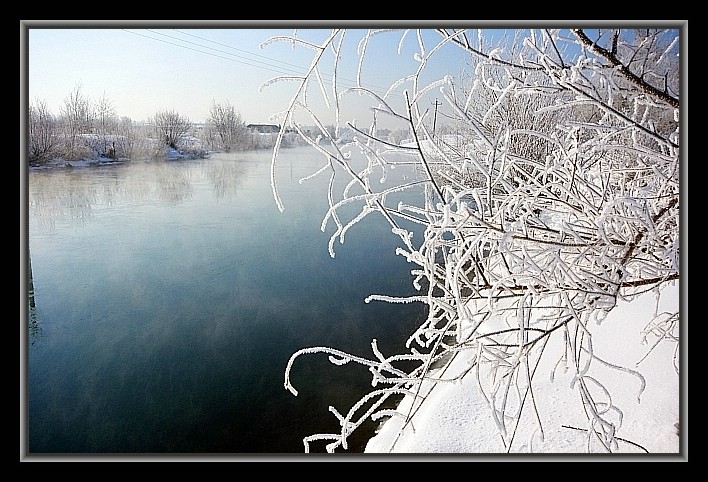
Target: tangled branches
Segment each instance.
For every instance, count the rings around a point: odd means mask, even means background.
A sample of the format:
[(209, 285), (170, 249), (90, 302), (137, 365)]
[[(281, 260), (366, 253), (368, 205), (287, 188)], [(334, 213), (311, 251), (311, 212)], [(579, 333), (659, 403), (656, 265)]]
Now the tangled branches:
[[(422, 382), (443, 383), (474, 375), (506, 450), (511, 451), (516, 427), (524, 410), (543, 411), (533, 402), (534, 372), (550, 338), (562, 336), (565, 348), (558, 362), (574, 372), (572, 390), (576, 390), (587, 418), (587, 436), (607, 452), (617, 451), (623, 413), (601, 380), (592, 375), (591, 367), (598, 363), (639, 381), (640, 393), (645, 381), (639, 371), (610, 363), (593, 348), (593, 332), (618, 302), (650, 290), (660, 293), (664, 285), (679, 279), (679, 140), (676, 31), (601, 31), (593, 41), (585, 31), (529, 31), (492, 50), (481, 35), (472, 40), (467, 31), (403, 32), (398, 47), (403, 49), (407, 38), (415, 36), (416, 71), (393, 82), (383, 95), (365, 87), (359, 76), (355, 88), (340, 91), (336, 73), (332, 79), (333, 106), (339, 123), (339, 102), (347, 95), (364, 94), (373, 100), (371, 126), (366, 130), (347, 124), (357, 135), (346, 144), (311, 111), (306, 94), (311, 82), (326, 90), (320, 71), (328, 52), (333, 53), (335, 73), (341, 68), (345, 31), (334, 30), (322, 44), (305, 43), (316, 54), (283, 116), (283, 123), (296, 130), (326, 159), (317, 175), (330, 174), (329, 207), (322, 224), (335, 223), (329, 251), (358, 220), (379, 212), (402, 242), (397, 253), (415, 265), (411, 281), (420, 294), (406, 299), (374, 294), (365, 301), (420, 302), (427, 306), (427, 318), (407, 340), (408, 353), (384, 356), (373, 341), (371, 360), (324, 347), (302, 349), (291, 357), (285, 375), (285, 387), (297, 395), (289, 377), (292, 365), (302, 354), (325, 353), (337, 365), (353, 362), (369, 367), (373, 389), (345, 414), (330, 408), (341, 424), (341, 433), (313, 435), (304, 439), (306, 451), (313, 440), (330, 440), (326, 450), (347, 449), (347, 437), (366, 420), (402, 414), (382, 407), (388, 397), (402, 394), (414, 400), (404, 418), (408, 421), (425, 399)], [(424, 85), (428, 65), (453, 48), (468, 56), (472, 79), (468, 83), (449, 74)], [(678, 313), (659, 313), (647, 323), (647, 336), (678, 345)], [(397, 164), (416, 164), (418, 179), (375, 191), (374, 175), (385, 177)], [(432, 93), (443, 97), (451, 133), (439, 135), (427, 106)], [(410, 136), (406, 142), (393, 142), (378, 133), (379, 116), (400, 123)], [(462, 353), (470, 369), (446, 379), (440, 367)], [(424, 186), (416, 203), (387, 204), (387, 199), (396, 193)], [(369, 45), (389, 31), (368, 31), (360, 43), (360, 71)], [(318, 138), (310, 138), (295, 117), (304, 112), (320, 130)], [(360, 204), (361, 212), (346, 222), (340, 215), (344, 205)], [(349, 180), (341, 193), (334, 190), (337, 175)], [(356, 166), (351, 151), (364, 155), (365, 165)], [(421, 242), (403, 222), (420, 227)]]

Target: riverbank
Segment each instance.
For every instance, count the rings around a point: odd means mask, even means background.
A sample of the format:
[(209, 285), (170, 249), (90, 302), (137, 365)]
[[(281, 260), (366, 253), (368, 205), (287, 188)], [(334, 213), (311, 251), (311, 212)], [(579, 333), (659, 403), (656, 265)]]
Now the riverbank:
[[(455, 383), (423, 384), (425, 401), (402, 427), (411, 407), (411, 397), (405, 397), (395, 412), (401, 415), (386, 420), (367, 444), (365, 454), (463, 454), (474, 455), (497, 454), (587, 454), (589, 446), (597, 454), (599, 445), (587, 434), (588, 422), (573, 386), (573, 371), (560, 369), (557, 364), (562, 355), (563, 339), (558, 335), (549, 343), (534, 376), (533, 400), (538, 412), (538, 419), (529, 403), (513, 437), (509, 450), (498, 432), (485, 398), (479, 389), (473, 369)], [(654, 316), (655, 293), (645, 293), (631, 302), (621, 301), (602, 323), (591, 327), (595, 353), (605, 355), (607, 363), (636, 370), (644, 377), (645, 387), (642, 392), (642, 379), (625, 371), (612, 370), (599, 363), (593, 365), (593, 373), (608, 388), (613, 404), (622, 411), (622, 421), (617, 430), (618, 444), (613, 453), (679, 456), (683, 434), (679, 437), (676, 425), (681, 417), (681, 426), (687, 427), (685, 390), (681, 394), (680, 377), (672, 367), (679, 364), (676, 341), (668, 339), (658, 345), (644, 358), (653, 346), (653, 338), (646, 333), (647, 325)], [(679, 285), (675, 282), (663, 291), (658, 313), (679, 311)], [(459, 351), (457, 356), (441, 375), (451, 379), (469, 370), (469, 357)]]

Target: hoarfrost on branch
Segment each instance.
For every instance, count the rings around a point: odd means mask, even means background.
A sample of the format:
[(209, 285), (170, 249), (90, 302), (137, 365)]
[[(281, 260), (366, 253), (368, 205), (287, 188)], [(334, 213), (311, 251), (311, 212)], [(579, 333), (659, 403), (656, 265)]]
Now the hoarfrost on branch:
[[(373, 390), (347, 411), (331, 410), (341, 425), (341, 433), (311, 435), (302, 439), (308, 452), (313, 441), (328, 440), (326, 450), (348, 449), (347, 437), (367, 419), (377, 420), (395, 413), (405, 418), (401, 433), (425, 398), (424, 382), (442, 383), (445, 363), (458, 356), (467, 356), (469, 369), (458, 377), (474, 376), (507, 452), (523, 434), (529, 446), (545, 432), (539, 415), (533, 433), (515, 434), (522, 412), (553, 409), (533, 403), (535, 368), (551, 337), (562, 337), (565, 348), (554, 365), (573, 373), (569, 390), (575, 390), (586, 417), (587, 451), (620, 451), (623, 413), (603, 381), (593, 371), (600, 364), (643, 390), (640, 359), (633, 368), (614, 365), (611, 354), (595, 352), (592, 341), (595, 330), (612, 328), (600, 323), (620, 299), (629, 299), (641, 292), (653, 290), (660, 299), (663, 286), (679, 281), (679, 123), (678, 30), (560, 30), (516, 31), (507, 40), (475, 31), (438, 29), (411, 31), (376, 30), (366, 33), (359, 43), (355, 87), (342, 90), (334, 74), (329, 92), (320, 73), (331, 54), (335, 73), (342, 68), (345, 30), (333, 30), (321, 45), (285, 35), (266, 42), (286, 41), (315, 52), (308, 73), (298, 80), (298, 87), (283, 115), (283, 123), (304, 134), (295, 118), (302, 113), (314, 120), (321, 132), (312, 144), (324, 158), (323, 168), (311, 176), (329, 173), (329, 210), (323, 214), (323, 231), (329, 220), (337, 225), (329, 246), (334, 257), (334, 242), (366, 217), (378, 212), (401, 242), (397, 252), (414, 265), (411, 282), (420, 295), (404, 298), (373, 293), (365, 302), (424, 303), (428, 315), (407, 341), (408, 353), (384, 356), (373, 342), (370, 359), (323, 347), (301, 349), (289, 359), (284, 386), (297, 395), (289, 376), (292, 365), (303, 354), (327, 353), (335, 365), (352, 362), (370, 367)], [(396, 56), (404, 52), (414, 39), (417, 68), (394, 81), (384, 94), (363, 86), (365, 58), (375, 42), (390, 42)], [(647, 355), (660, 342), (678, 345), (678, 313), (658, 313), (646, 323)], [(371, 101), (372, 123), (364, 130), (341, 120), (340, 99), (363, 92)], [(430, 81), (426, 70), (437, 57), (445, 55), (457, 48), (467, 55), (467, 76), (458, 74), (458, 63), (440, 78)], [(310, 107), (307, 92), (312, 83), (330, 108), (336, 110), (337, 129), (328, 131)], [(391, 168), (412, 162), (418, 166), (416, 182), (377, 189)], [(385, 115), (408, 133), (408, 142), (393, 141), (379, 133), (378, 122)], [(387, 194), (422, 186), (417, 203), (387, 205)], [(386, 398), (404, 393), (414, 400), (404, 414), (383, 405)], [(436, 127), (428, 106), (440, 96), (447, 125)], [(344, 143), (336, 136), (345, 125), (357, 133), (353, 140)], [(362, 169), (351, 160), (357, 150), (368, 162)], [(362, 206), (354, 218), (344, 219), (348, 205)], [(404, 220), (422, 228), (422, 235), (403, 228)], [(279, 208), (284, 210), (273, 174), (273, 193)], [(334, 179), (349, 179), (344, 190), (336, 191)], [(275, 173), (279, 145), (275, 145), (272, 168)]]

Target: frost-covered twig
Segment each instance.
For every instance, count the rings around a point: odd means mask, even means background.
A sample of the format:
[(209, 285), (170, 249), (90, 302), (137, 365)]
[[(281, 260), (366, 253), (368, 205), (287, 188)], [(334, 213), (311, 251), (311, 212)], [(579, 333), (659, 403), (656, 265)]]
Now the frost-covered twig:
[[(593, 346), (593, 335), (617, 301), (679, 279), (678, 99), (669, 94), (645, 96), (654, 71), (666, 72), (665, 79), (673, 80), (675, 41), (645, 44), (661, 46), (661, 53), (623, 77), (588, 53), (588, 48), (611, 64), (620, 58), (623, 66), (644, 44), (630, 44), (618, 30), (606, 49), (595, 42), (589, 45), (582, 33), (547, 29), (516, 33), (513, 44), (496, 48), (473, 44), (466, 31), (439, 29), (440, 41), (429, 43), (425, 31), (415, 31), (415, 71), (401, 76), (382, 95), (361, 86), (363, 59), (373, 42), (392, 34), (389, 30), (368, 31), (360, 44), (356, 88), (339, 92), (334, 79), (335, 119), (340, 123), (340, 99), (353, 93), (372, 102), (372, 125), (367, 131), (346, 123), (359, 137), (342, 146), (303, 99), (311, 79), (322, 86), (319, 74), (325, 49), (335, 53), (334, 67), (337, 72), (344, 62), (343, 33), (336, 30), (324, 43), (296, 42), (316, 53), (310, 68), (283, 116), (290, 123), (297, 109), (309, 114), (330, 146), (308, 141), (327, 161), (313, 176), (329, 171), (328, 210), (323, 215), (323, 227), (332, 219), (336, 225), (329, 250), (363, 219), (375, 213), (382, 215), (402, 244), (395, 252), (415, 264), (411, 282), (418, 294), (411, 296), (370, 295), (365, 302), (423, 303), (428, 315), (406, 341), (407, 353), (384, 356), (373, 343), (374, 359), (366, 359), (321, 346), (300, 350), (287, 362), (285, 387), (296, 393), (289, 380), (292, 361), (304, 354), (327, 353), (334, 364), (359, 363), (370, 368), (373, 386), (388, 384), (393, 392), (413, 397), (402, 426), (410, 422), (426, 399), (422, 383), (435, 384), (475, 375), (480, 398), (486, 401), (506, 451), (513, 451), (522, 414), (530, 404), (536, 424), (528, 439), (546, 433), (541, 423), (544, 407), (536, 397), (534, 373), (552, 338), (561, 340), (565, 348), (555, 365), (572, 369), (572, 384), (588, 421), (588, 451), (594, 450), (591, 439), (599, 440), (603, 451), (617, 451), (623, 411), (593, 368), (598, 364), (644, 379), (638, 370), (613, 364)], [(355, 414), (382, 393), (374, 389), (345, 413), (332, 409), (342, 428), (341, 434), (317, 434), (304, 441), (332, 440), (327, 449), (347, 448), (346, 438), (366, 419), (394, 412), (367, 410), (358, 419)], [(453, 72), (430, 82), (426, 70), (443, 49), (455, 46), (469, 52), (474, 78), (466, 83)], [(421, 177), (375, 191), (371, 176), (380, 171), (383, 179), (397, 163), (387, 156), (415, 154)], [(431, 129), (428, 100), (439, 89), (452, 127), (444, 137)], [(646, 329), (661, 341), (677, 342), (677, 312), (658, 315)], [(413, 141), (404, 145), (381, 136), (376, 130), (378, 114), (403, 123)], [(461, 355), (469, 357), (468, 370), (449, 379), (432, 367)], [(387, 196), (423, 185), (419, 200), (392, 207), (385, 203)], [(423, 231), (421, 235), (402, 228), (393, 219), (411, 221)], [(353, 168), (352, 149), (368, 161), (363, 169)], [(334, 190), (335, 174), (349, 178), (341, 193)], [(406, 85), (400, 98), (406, 113), (394, 110), (396, 92)], [(343, 208), (357, 205), (362, 208), (347, 220)], [(402, 33), (397, 50), (402, 51), (411, 32)], [(408, 369), (396, 368), (401, 361), (415, 362)], [(666, 32), (647, 31), (645, 35), (658, 38)], [(326, 105), (330, 94), (321, 90)]]

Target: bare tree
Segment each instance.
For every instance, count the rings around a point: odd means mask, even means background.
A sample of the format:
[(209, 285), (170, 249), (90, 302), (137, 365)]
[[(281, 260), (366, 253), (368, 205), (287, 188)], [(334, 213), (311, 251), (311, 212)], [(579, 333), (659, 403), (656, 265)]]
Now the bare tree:
[(211, 150), (220, 150), (221, 148), (220, 137), (217, 132), (215, 127), (212, 122), (207, 121), (204, 126), (200, 134), (201, 142)]
[(174, 149), (179, 149), (185, 136), (190, 132), (192, 125), (188, 118), (184, 117), (173, 110), (161, 110), (155, 114), (153, 122), (155, 133), (159, 143), (163, 146), (167, 146)]
[[(651, 290), (660, 298), (664, 287), (679, 281), (679, 95), (677, 65), (679, 34), (677, 29), (614, 30), (600, 31), (544, 29), (517, 31), (505, 47), (466, 30), (439, 29), (433, 42), (427, 32), (402, 32), (417, 41), (418, 70), (402, 78), (382, 95), (360, 84), (345, 91), (336, 81), (347, 31), (334, 29), (325, 41), (316, 45), (298, 37), (274, 37), (265, 43), (285, 41), (314, 51), (312, 63), (282, 115), (284, 124), (304, 134), (295, 113), (310, 116), (329, 143), (309, 143), (323, 155), (323, 168), (311, 176), (330, 174), (329, 207), (322, 224), (334, 223), (336, 229), (329, 243), (332, 257), (334, 242), (370, 213), (380, 213), (401, 241), (398, 253), (417, 266), (411, 283), (421, 294), (406, 299), (375, 293), (366, 301), (423, 302), (429, 315), (408, 340), (409, 353), (384, 355), (373, 341), (370, 359), (326, 347), (305, 348), (292, 355), (285, 372), (285, 388), (297, 394), (290, 377), (293, 364), (303, 354), (326, 353), (337, 366), (352, 361), (369, 367), (374, 389), (346, 412), (331, 409), (340, 422), (341, 432), (304, 437), (306, 452), (314, 441), (328, 441), (327, 450), (347, 449), (347, 439), (365, 420), (393, 414), (382, 405), (395, 394), (413, 398), (404, 428), (425, 398), (420, 391), (423, 381), (444, 382), (435, 367), (459, 356), (467, 356), (469, 371), (458, 376), (475, 376), (505, 449), (512, 452), (518, 443), (517, 425), (523, 413), (554, 409), (535, 405), (533, 372), (550, 339), (558, 340), (566, 346), (557, 363), (572, 371), (581, 412), (587, 416), (588, 451), (616, 452), (622, 429), (622, 411), (593, 369), (606, 364), (619, 376), (642, 379), (641, 368), (613, 366), (592, 344), (594, 325), (615, 308), (617, 301)], [(368, 129), (356, 129), (358, 137), (344, 148), (337, 144), (335, 135), (309, 106), (310, 87), (324, 91), (339, 119), (339, 98), (352, 92), (372, 99), (372, 122)], [(424, 84), (426, 67), (439, 52), (454, 46), (464, 50), (475, 67), (474, 85), (460, 85), (452, 74)], [(430, 92), (441, 95), (463, 138), (453, 144), (431, 133)], [(421, 181), (375, 189), (374, 177), (384, 176), (403, 155), (418, 162)], [(647, 319), (646, 335), (659, 343), (673, 343), (678, 361), (678, 312)], [(387, 116), (411, 129), (412, 141), (403, 146), (375, 137), (378, 116)], [(391, 193), (414, 189), (422, 183), (426, 186), (417, 204), (387, 205)], [(320, 76), (326, 52), (334, 53), (332, 89), (325, 89)], [(362, 60), (368, 44), (391, 32), (371, 29), (359, 41)], [(416, 245), (412, 231), (401, 228), (404, 219), (424, 228), (422, 240)], [(347, 149), (360, 151), (369, 163), (362, 168), (353, 164)], [(361, 205), (361, 214), (347, 220), (343, 206)], [(335, 176), (350, 179), (343, 191), (334, 192)], [(279, 209), (284, 210), (273, 173), (272, 190)], [(277, 170), (279, 142), (273, 152), (272, 173)], [(545, 430), (537, 416), (539, 435)]]
[(236, 110), (234, 106), (228, 103), (218, 104), (214, 101), (212, 101), (208, 123), (209, 128), (215, 132), (219, 148), (228, 151), (239, 148), (245, 148), (250, 134), (241, 116)]
[(98, 137), (95, 147), (99, 155), (114, 158), (116, 157), (116, 145), (112, 135), (116, 129), (116, 119), (115, 110), (113, 104), (105, 95), (96, 103), (95, 110), (95, 117), (96, 133)]
[(138, 124), (130, 118), (124, 116), (114, 124), (114, 132), (113, 139), (116, 158), (133, 159), (137, 157), (149, 157), (149, 147), (147, 143), (150, 133), (144, 125)]
[(84, 96), (81, 90), (81, 85), (77, 85), (65, 100), (60, 117), (64, 132), (64, 156), (68, 159), (78, 159), (88, 157), (92, 155), (91, 150), (85, 141), (84, 135), (93, 133), (95, 116), (90, 100)]
[(29, 107), (28, 153), (30, 163), (40, 163), (49, 159), (55, 154), (58, 144), (57, 122), (44, 101), (36, 101)]

